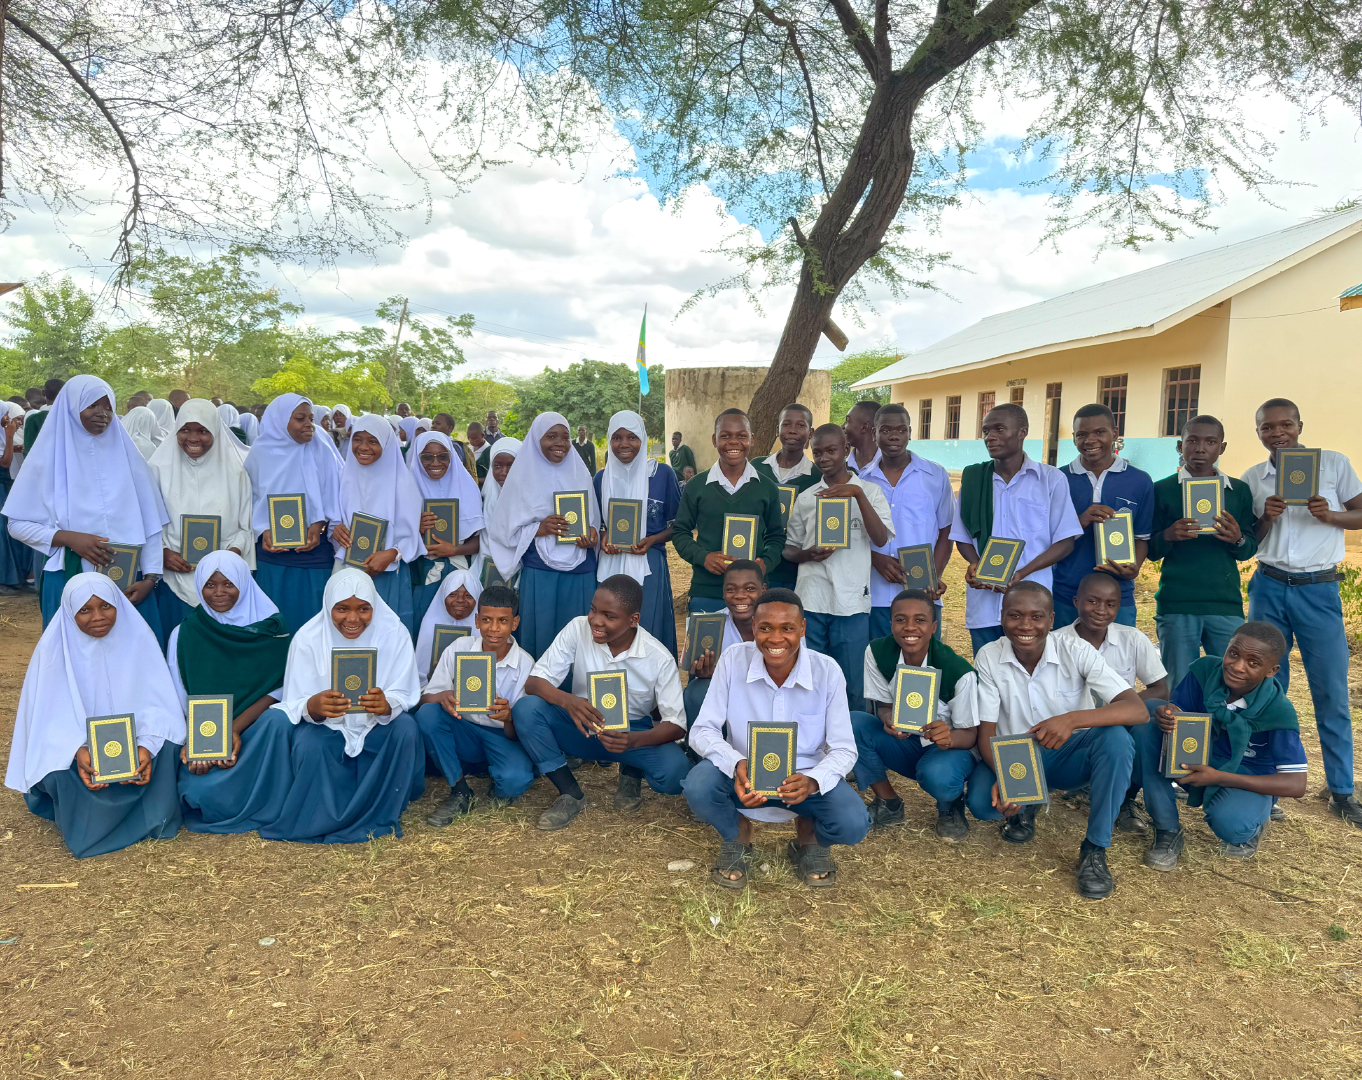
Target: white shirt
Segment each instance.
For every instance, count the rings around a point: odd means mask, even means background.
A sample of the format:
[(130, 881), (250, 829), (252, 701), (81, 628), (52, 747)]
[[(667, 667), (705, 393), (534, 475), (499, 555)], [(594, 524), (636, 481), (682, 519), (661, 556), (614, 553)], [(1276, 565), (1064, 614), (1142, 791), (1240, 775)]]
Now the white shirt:
[[(1057, 468), (1035, 462), (1027, 454), (1019, 471), (1006, 485), (997, 473), (992, 476), (994, 515), (992, 536), (1022, 540), (1024, 544), (1017, 567), (1025, 565), (1059, 541), (1082, 534), (1066, 478)], [(966, 627), (970, 629), (998, 626), (1001, 622), (1002, 593), (966, 588)], [(971, 545), (977, 543), (963, 523), (957, 501), (950, 539)], [(1028, 577), (1050, 589), (1053, 585), (1053, 567), (1046, 567)]]
[[(1213, 467), (1213, 475), (1219, 478), (1224, 489), (1228, 491), (1231, 486), (1231, 478), (1225, 473), (1217, 467)], [(1180, 483), (1193, 479), (1207, 479), (1210, 477), (1194, 478), (1186, 468), (1185, 466), (1180, 466), (1177, 474)]]
[(731, 495), (735, 494), (747, 482), (758, 479), (759, 475), (750, 461), (746, 461), (744, 469), (736, 484), (731, 483), (723, 473), (719, 462), (717, 460), (711, 467), (706, 476), (706, 483), (719, 483)]
[[(8, 518), (9, 533), (12, 537), (48, 557), (44, 567), (45, 571), (61, 571), (64, 566), (66, 547), (54, 546), (52, 541), (59, 529), (54, 525)], [(163, 549), (160, 529), (152, 536), (147, 537), (141, 548), (138, 561), (138, 572), (144, 576), (163, 574)]]
[[(1080, 456), (1073, 459), (1066, 468), (1074, 475), (1086, 475), (1092, 487), (1092, 496), (1094, 504), (1103, 504), (1102, 494), (1105, 480), (1110, 474), (1127, 471), (1129, 464), (1127, 460), (1119, 456), (1115, 456), (1112, 466), (1098, 475), (1085, 467)], [(1135, 539), (1144, 540), (1150, 539), (1150, 533), (1140, 534), (1136, 532)], [(1119, 511), (1122, 507), (1112, 507)]]
[[(829, 558), (821, 561), (809, 561), (798, 564), (796, 591), (808, 611), (836, 616), (870, 613), (871, 545), (857, 500), (851, 498), (848, 531), (849, 547), (835, 550)], [(796, 497), (787, 526), (787, 544), (801, 549), (816, 548), (818, 505), (817, 494), (830, 487), (825, 480), (821, 480)], [(872, 507), (890, 533), (889, 540), (894, 540), (894, 523), (886, 497), (874, 483), (851, 476), (849, 483), (864, 490)]]
[[(957, 680), (952, 698), (948, 701), (938, 700), (936, 717), (954, 728), (972, 728), (978, 726), (978, 720), (973, 711), (975, 676), (972, 672)], [(892, 685), (881, 673), (869, 646), (864, 653), (863, 670), (863, 694), (869, 701), (892, 704), (894, 696)], [(923, 746), (932, 745), (932, 740), (918, 736)], [(897, 661), (903, 664), (901, 652)]]
[[(1156, 648), (1145, 633), (1134, 627), (1117, 623), (1108, 626), (1105, 638), (1097, 652), (1126, 684), (1134, 689), (1137, 678), (1146, 688), (1168, 675), (1167, 671)], [(1078, 631), (1079, 622), (1053, 631), (1053, 637), (1069, 637), (1082, 641)]]
[(640, 626), (636, 630), (634, 641), (627, 650), (615, 657), (608, 646), (593, 641), (587, 616), (578, 616), (568, 623), (534, 665), (531, 674), (558, 687), (572, 669), (572, 694), (589, 700), (589, 673), (621, 670), (625, 672), (630, 720), (648, 716), (657, 708), (663, 722), (686, 728), (683, 692), (676, 658), (665, 646)]
[(1091, 646), (1074, 636), (1066, 637), (1051, 633), (1047, 637), (1044, 652), (1031, 675), (1016, 657), (1010, 641), (1005, 637), (987, 644), (975, 655), (976, 680), (974, 710), (981, 719), (996, 717), (998, 737), (1022, 736), (1045, 719), (1065, 713), (1094, 708), (1093, 694), (1106, 703), (1130, 687)]
[[(524, 695), (524, 686), (534, 667), (534, 659), (512, 638), (506, 658), (496, 661), (495, 696), (504, 699), (512, 706)], [(480, 635), (475, 633), (458, 639), (444, 650), (424, 689), (425, 694), (445, 693), (454, 689), (454, 653), (484, 652)], [(486, 714), (468, 713), (463, 718), (475, 723), (500, 730), (504, 728), (502, 722), (489, 718)]]
[[(1341, 528), (1318, 521), (1305, 505), (1289, 505), (1274, 522), (1258, 546), (1257, 557), (1261, 563), (1292, 573), (1311, 573), (1333, 569), (1345, 556), (1345, 531)], [(1346, 502), (1362, 494), (1362, 485), (1348, 458), (1338, 451), (1322, 450), (1320, 457), (1319, 494), (1326, 498), (1331, 509), (1340, 512)], [(1255, 515), (1262, 515), (1266, 498), (1276, 494), (1277, 469), (1269, 458), (1246, 471), (1240, 479), (1250, 487)]]
[[(688, 735), (692, 748), (732, 778), (737, 764), (748, 756), (748, 722), (798, 722), (796, 762), (798, 771), (816, 781), (820, 793), (830, 792), (856, 764), (857, 752), (849, 717), (844, 674), (832, 659), (801, 645), (794, 667), (782, 686), (776, 686), (766, 668), (764, 658), (753, 641), (725, 650), (717, 663), (706, 699)], [(788, 820), (792, 813), (782, 807), (764, 807), (741, 812), (759, 820)]]
[(797, 478), (809, 475), (813, 472), (813, 461), (805, 455), (801, 455), (799, 461), (788, 470), (783, 470), (778, 463), (778, 454), (772, 454), (763, 460), (771, 469), (773, 473), (777, 478), (779, 483), (784, 484), (792, 478)]
[[(926, 544), (935, 546), (941, 530), (951, 526), (954, 513), (954, 497), (948, 472), (940, 465), (913, 453), (896, 484), (891, 485), (884, 473), (882, 457), (861, 474), (862, 479), (875, 484), (885, 496), (891, 511), (894, 535), (890, 543), (872, 549), (897, 559), (897, 548)], [(872, 566), (870, 581), (872, 607), (889, 607), (897, 593), (907, 586), (886, 581)]]
[[(171, 632), (167, 645), (167, 660), (173, 686), (180, 701), (182, 710), (188, 711), (188, 695), (179, 670), (178, 659), (178, 637), (181, 626), (177, 625)], [(283, 690), (282, 686), (271, 691), (267, 694), (278, 702), (283, 701)], [(234, 702), (233, 707), (238, 714), (255, 702)]]

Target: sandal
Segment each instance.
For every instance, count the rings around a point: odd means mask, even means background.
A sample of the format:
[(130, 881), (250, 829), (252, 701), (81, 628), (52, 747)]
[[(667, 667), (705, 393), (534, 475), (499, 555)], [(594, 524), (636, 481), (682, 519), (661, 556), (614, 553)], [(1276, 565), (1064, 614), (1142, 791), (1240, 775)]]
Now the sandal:
[[(787, 853), (789, 860), (796, 866), (797, 875), (802, 883), (813, 889), (829, 888), (836, 884), (837, 866), (831, 855), (830, 848), (818, 844), (801, 846), (795, 838), (789, 842)], [(822, 877), (814, 878), (814, 874), (822, 874)]]
[[(739, 841), (722, 841), (718, 863), (710, 871), (710, 878), (716, 884), (724, 888), (737, 891), (747, 888), (753, 850), (753, 846)], [(738, 871), (741, 876), (731, 879), (728, 875), (734, 871)]]

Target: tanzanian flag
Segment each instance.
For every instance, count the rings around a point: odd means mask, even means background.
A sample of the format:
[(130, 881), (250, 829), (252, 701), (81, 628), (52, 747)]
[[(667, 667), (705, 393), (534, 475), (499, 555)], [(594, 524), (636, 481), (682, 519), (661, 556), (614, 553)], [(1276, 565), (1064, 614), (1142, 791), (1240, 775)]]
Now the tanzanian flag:
[(649, 392), (649, 384), (646, 357), (646, 304), (641, 325), (636, 360), (638, 374), (640, 394), (646, 396)]

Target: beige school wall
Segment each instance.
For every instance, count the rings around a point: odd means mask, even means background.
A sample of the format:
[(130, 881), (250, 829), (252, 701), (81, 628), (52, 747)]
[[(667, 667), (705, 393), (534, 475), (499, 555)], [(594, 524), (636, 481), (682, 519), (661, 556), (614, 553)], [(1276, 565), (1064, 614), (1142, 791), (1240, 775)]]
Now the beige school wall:
[[(767, 372), (768, 368), (736, 367), (669, 368), (666, 373), (665, 415), (666, 427), (666, 450), (671, 450), (671, 433), (680, 429), (686, 444), (694, 450), (698, 472), (709, 468), (717, 457), (712, 441), (715, 417), (726, 409), (735, 407), (746, 410)], [(829, 422), (831, 387), (829, 371), (812, 369), (806, 376), (798, 400), (813, 412), (815, 426)]]

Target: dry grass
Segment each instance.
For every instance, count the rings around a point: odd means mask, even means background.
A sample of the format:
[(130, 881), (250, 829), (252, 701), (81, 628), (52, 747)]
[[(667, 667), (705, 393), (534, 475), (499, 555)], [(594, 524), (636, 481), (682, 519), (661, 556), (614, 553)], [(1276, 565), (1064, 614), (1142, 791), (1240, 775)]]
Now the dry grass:
[[(825, 895), (799, 887), (778, 857), (788, 831), (769, 826), (757, 835), (766, 869), (737, 897), (706, 884), (713, 837), (686, 816), (682, 799), (647, 796), (642, 814), (627, 819), (608, 809), (614, 771), (583, 769), (592, 808), (564, 834), (540, 834), (532, 824), (550, 796), (540, 783), (516, 809), (476, 814), (442, 831), (421, 821), (445, 788), (439, 780), (405, 818), (406, 837), (331, 848), (266, 843), (256, 838), (187, 835), (78, 864), (13, 792), (0, 798), (0, 1077), (297, 1078), (750, 1078), (754, 1080), (1064, 1077), (1356, 1077), (1362, 1074), (1362, 914), (1357, 891), (1362, 834), (1345, 831), (1314, 797), (1289, 807), (1290, 821), (1270, 830), (1258, 860), (1246, 865), (1224, 863), (1197, 812), (1190, 812), (1186, 863), (1171, 876), (1143, 869), (1140, 842), (1120, 836), (1110, 854), (1119, 889), (1110, 901), (1093, 905), (1076, 898), (1070, 872), (1083, 831), (1082, 813), (1057, 801), (1030, 847), (1013, 849), (979, 823), (959, 848), (934, 839), (932, 804), (908, 784), (909, 827), (839, 852), (842, 886)], [(11, 644), (0, 664), (0, 710), (6, 735), (38, 621), (32, 601), (2, 600), (0, 618)], [(948, 595), (948, 639), (965, 648), (957, 563)], [(76, 889), (16, 891), (15, 884), (79, 881)], [(668, 860), (695, 859), (694, 870), (669, 874)], [(1319, 751), (1307, 722), (1306, 740), (1318, 781)], [(1303, 678), (1291, 695), (1309, 717)]]

